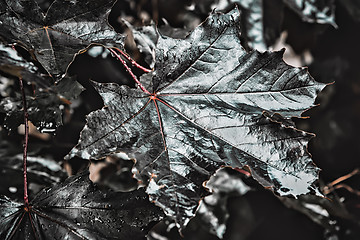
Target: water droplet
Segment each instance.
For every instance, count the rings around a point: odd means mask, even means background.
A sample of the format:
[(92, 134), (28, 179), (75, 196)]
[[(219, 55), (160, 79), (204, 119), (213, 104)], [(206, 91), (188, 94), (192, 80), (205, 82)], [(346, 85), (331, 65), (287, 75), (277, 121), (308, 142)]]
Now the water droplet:
[(15, 187), (9, 187), (9, 191), (12, 193), (16, 193), (17, 192), (17, 188)]

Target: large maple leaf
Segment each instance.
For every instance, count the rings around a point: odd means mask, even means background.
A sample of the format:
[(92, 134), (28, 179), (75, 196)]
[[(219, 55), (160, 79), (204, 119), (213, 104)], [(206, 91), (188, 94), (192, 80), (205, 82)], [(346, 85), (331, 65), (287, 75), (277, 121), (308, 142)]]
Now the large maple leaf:
[[(145, 75), (141, 79), (147, 89), (152, 89), (151, 94), (115, 84), (93, 84), (104, 100), (105, 107), (89, 115), (78, 144), (69, 154), (68, 158), (76, 155), (88, 159), (96, 159), (119, 150), (127, 151), (136, 161), (137, 177), (144, 181), (150, 179), (147, 191), (151, 199), (164, 209), (166, 214), (173, 217), (179, 227), (183, 227), (194, 213), (199, 201), (206, 193), (202, 185), (220, 166), (242, 167), (246, 165), (251, 169), (254, 178), (266, 187), (270, 187), (279, 194), (295, 196), (317, 191), (314, 184), (318, 176), (318, 168), (314, 166), (306, 148), (307, 143), (312, 135), (298, 130), (288, 123), (291, 116), (299, 117), (303, 111), (313, 106), (316, 95), (325, 85), (315, 81), (304, 68), (294, 68), (284, 63), (282, 59), (283, 52), (246, 52), (240, 45), (239, 19), (241, 13), (236, 9), (226, 14), (214, 13), (184, 40), (176, 39), (160, 36), (157, 45), (155, 71)], [(275, 113), (281, 114), (276, 123), (264, 117), (263, 112), (268, 112), (270, 117)]]
[(1, 239), (104, 239), (145, 239), (146, 232), (151, 222), (160, 220), (162, 217), (160, 209), (149, 202), (148, 197), (143, 190), (138, 190), (126, 193), (104, 192), (97, 189), (88, 178), (88, 173), (84, 173), (79, 176), (72, 176), (63, 183), (52, 188), (43, 190), (31, 201), (30, 206), (25, 206), (21, 203), (15, 202), (6, 197), (0, 196), (0, 235)]
[(112, 27), (107, 24), (107, 16), (116, 0), (67, 1), (65, 0), (55, 0), (45, 14), (34, 0), (0, 0), (0, 20), (2, 25), (0, 31), (0, 37), (9, 43), (19, 43), (35, 55), (36, 59), (40, 62), (47, 72), (59, 79), (65, 73), (75, 54), (80, 52), (93, 43), (122, 47), (124, 36), (115, 32)]

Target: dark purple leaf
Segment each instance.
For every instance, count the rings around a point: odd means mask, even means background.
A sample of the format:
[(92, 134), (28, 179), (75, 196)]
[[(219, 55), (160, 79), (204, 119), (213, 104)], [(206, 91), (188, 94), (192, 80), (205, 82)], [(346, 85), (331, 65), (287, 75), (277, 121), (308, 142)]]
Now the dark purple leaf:
[(179, 227), (183, 227), (194, 214), (200, 200), (207, 192), (201, 185), (221, 166), (242, 167), (246, 165), (250, 167), (253, 175), (263, 186), (271, 188), (280, 195), (298, 195), (318, 192), (314, 184), (317, 179), (319, 169), (314, 166), (306, 148), (308, 142), (312, 135), (273, 121), (263, 116), (263, 112), (269, 112), (270, 116), (275, 113), (281, 114), (283, 118), (300, 117), (302, 112), (313, 106), (316, 95), (325, 85), (315, 81), (304, 68), (295, 68), (285, 64), (282, 58), (283, 52), (246, 52), (240, 45), (238, 21), (240, 17), (239, 11), (236, 9), (227, 14), (214, 13), (185, 39), (174, 39), (161, 36), (157, 44), (155, 72), (141, 76), (141, 80), (147, 88), (155, 94), (149, 95), (138, 90), (115, 84), (93, 84), (102, 97), (106, 107), (89, 115), (78, 144), (67, 157), (79, 156), (86, 159), (97, 159), (120, 150), (124, 151), (137, 160), (135, 165), (137, 178), (143, 181), (149, 180), (147, 191), (151, 199), (164, 209), (166, 214), (173, 217)]
[(79, 176), (70, 177), (65, 182), (54, 187), (43, 191), (37, 195), (30, 204), (30, 207), (25, 208), (23, 204), (12, 201), (6, 197), (0, 197), (0, 216), (2, 220), (0, 223), (0, 239), (95, 239), (144, 239), (150, 223), (161, 219), (161, 210), (154, 206), (148, 201), (148, 197), (143, 190), (138, 190), (126, 193), (104, 192), (97, 189), (88, 178), (88, 173), (84, 173)]
[(63, 0), (55, 0), (50, 6), (45, 14), (34, 0), (0, 0), (0, 17), (1, 25), (0, 36), (9, 43), (19, 43), (33, 53), (37, 59), (47, 71), (57, 79), (62, 77), (75, 55), (87, 48), (91, 43), (95, 43), (108, 46), (115, 46), (122, 47), (124, 36), (116, 33), (108, 24), (106, 19), (112, 7), (116, 0), (101, 0), (81, 1), (73, 0), (69, 1)]

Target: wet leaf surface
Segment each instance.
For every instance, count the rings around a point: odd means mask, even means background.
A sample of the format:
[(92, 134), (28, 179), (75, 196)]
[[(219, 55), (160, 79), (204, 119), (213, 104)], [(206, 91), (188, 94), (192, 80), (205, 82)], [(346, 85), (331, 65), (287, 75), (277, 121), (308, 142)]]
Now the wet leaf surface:
[(148, 224), (161, 218), (160, 210), (148, 201), (148, 197), (143, 190), (138, 190), (126, 193), (104, 192), (97, 189), (88, 178), (88, 173), (84, 173), (78, 176), (71, 177), (61, 184), (49, 189), (44, 190), (35, 197), (30, 204), (30, 207), (25, 208), (23, 204), (11, 201), (8, 197), (0, 197), (0, 215), (2, 219), (0, 223), (0, 235), (1, 239), (128, 239), (144, 239), (148, 228)]
[(75, 54), (80, 53), (92, 43), (122, 47), (123, 39), (123, 35), (116, 33), (113, 29), (107, 22), (107, 17), (112, 7), (116, 0), (69, 1), (63, 0), (55, 0), (50, 6), (45, 14), (35, 0), (26, 1), (24, 0), (0, 0), (0, 20), (2, 23), (2, 27), (0, 31), (0, 37), (9, 43), (19, 43), (29, 50), (49, 73), (58, 79), (62, 77), (73, 59)]
[(78, 144), (66, 157), (79, 156), (86, 159), (96, 159), (120, 150), (127, 151), (136, 161), (137, 177), (145, 182), (150, 179), (147, 191), (153, 201), (163, 208), (166, 214), (175, 218), (178, 226), (183, 227), (194, 214), (199, 201), (206, 193), (202, 185), (219, 167), (225, 165), (235, 167), (249, 166), (255, 179), (264, 186), (271, 188), (280, 195), (298, 195), (317, 192), (314, 183), (318, 176), (318, 168), (314, 166), (306, 149), (307, 142), (312, 135), (272, 121), (263, 116), (263, 112), (280, 113), (285, 119), (295, 116), (299, 117), (301, 113), (311, 107), (317, 94), (326, 85), (315, 82), (305, 69), (289, 67), (282, 61), (282, 52), (247, 52), (240, 46), (238, 21), (240, 16), (236, 8), (226, 15), (214, 13), (185, 40), (160, 37), (157, 46), (155, 71), (143, 76), (141, 80), (148, 89), (152, 89), (154, 95), (149, 95), (138, 90), (115, 84), (93, 84), (102, 97), (106, 107), (90, 114)]

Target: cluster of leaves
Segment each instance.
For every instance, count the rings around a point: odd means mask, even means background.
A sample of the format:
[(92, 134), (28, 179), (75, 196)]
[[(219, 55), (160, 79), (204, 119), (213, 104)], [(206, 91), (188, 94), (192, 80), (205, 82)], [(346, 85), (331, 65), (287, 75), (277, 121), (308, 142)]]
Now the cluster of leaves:
[[(111, 0), (71, 1), (0, 0), (0, 19), (2, 26), (0, 33), (0, 68), (2, 79), (0, 110), (4, 115), (0, 149), (2, 177), (7, 178), (14, 173), (22, 175), (20, 151), (4, 134), (5, 129), (13, 135), (23, 121), (23, 102), (17, 89), (16, 78), (29, 83), (25, 88), (29, 120), (43, 133), (61, 133), (63, 122), (69, 123), (77, 110), (72, 102), (76, 102), (84, 89), (70, 74), (75, 56), (81, 57), (87, 51), (96, 58), (107, 58), (107, 51), (124, 66), (132, 83), (127, 85), (116, 83), (100, 83), (87, 79), (83, 85), (99, 94), (105, 106), (88, 114), (77, 145), (66, 143), (73, 147), (69, 153), (59, 157), (64, 166), (44, 153), (44, 146), (29, 157), (29, 181), (37, 183), (36, 187), (30, 186), (30, 204), (21, 203), (21, 181), (0, 187), (7, 196), (0, 197), (0, 238), (5, 239), (123, 239), (127, 238), (144, 239), (152, 225), (166, 217), (169, 227), (172, 225), (183, 232), (195, 214), (203, 224), (210, 226), (209, 231), (220, 238), (224, 238), (229, 215), (226, 205), (230, 193), (241, 197), (251, 189), (239, 177), (228, 172), (233, 168), (271, 190), (288, 206), (302, 212), (330, 231), (334, 231), (329, 214), (321, 214), (322, 210), (338, 216), (345, 211), (342, 205), (327, 203), (318, 187), (319, 169), (313, 163), (306, 146), (313, 135), (298, 129), (292, 119), (302, 117), (302, 113), (312, 107), (318, 94), (326, 85), (315, 81), (305, 68), (292, 67), (283, 61), (284, 51), (269, 51), (280, 34), (281, 16), (285, 6), (307, 22), (335, 26), (333, 1), (279, 0), (272, 8), (267, 1), (238, 1), (232, 0), (184, 1), (174, 17), (184, 15), (193, 20), (184, 24), (187, 30), (172, 28), (168, 23), (158, 26), (153, 24), (137, 26), (136, 20), (128, 18), (127, 12), (133, 12), (132, 16), (138, 16), (145, 3)], [(119, 174), (131, 182), (131, 172), (138, 184), (121, 185), (113, 179), (97, 188), (89, 179), (87, 171), (64, 180), (64, 168), (70, 164), (74, 174), (76, 166), (70, 162), (80, 159), (116, 166), (116, 162), (109, 163), (103, 160), (125, 151), (127, 160), (120, 160), (122, 170), (131, 158), (135, 163)], [(123, 17), (118, 23), (125, 23), (135, 43), (131, 51), (140, 52), (142, 60), (151, 70), (139, 66), (125, 52), (125, 35), (116, 31), (107, 23), (111, 10), (117, 6), (123, 7), (119, 15)], [(152, 8), (152, 19), (159, 21), (160, 1), (158, 8)], [(275, 12), (281, 13), (276, 21), (268, 21)], [(351, 215), (347, 213), (339, 217), (351, 219)], [(191, 26), (190, 22), (201, 22), (198, 26)], [(131, 72), (135, 68), (146, 73)], [(50, 187), (37, 193), (42, 186)], [(158, 234), (148, 234), (150, 240)], [(121, 191), (110, 191), (109, 187)]]

